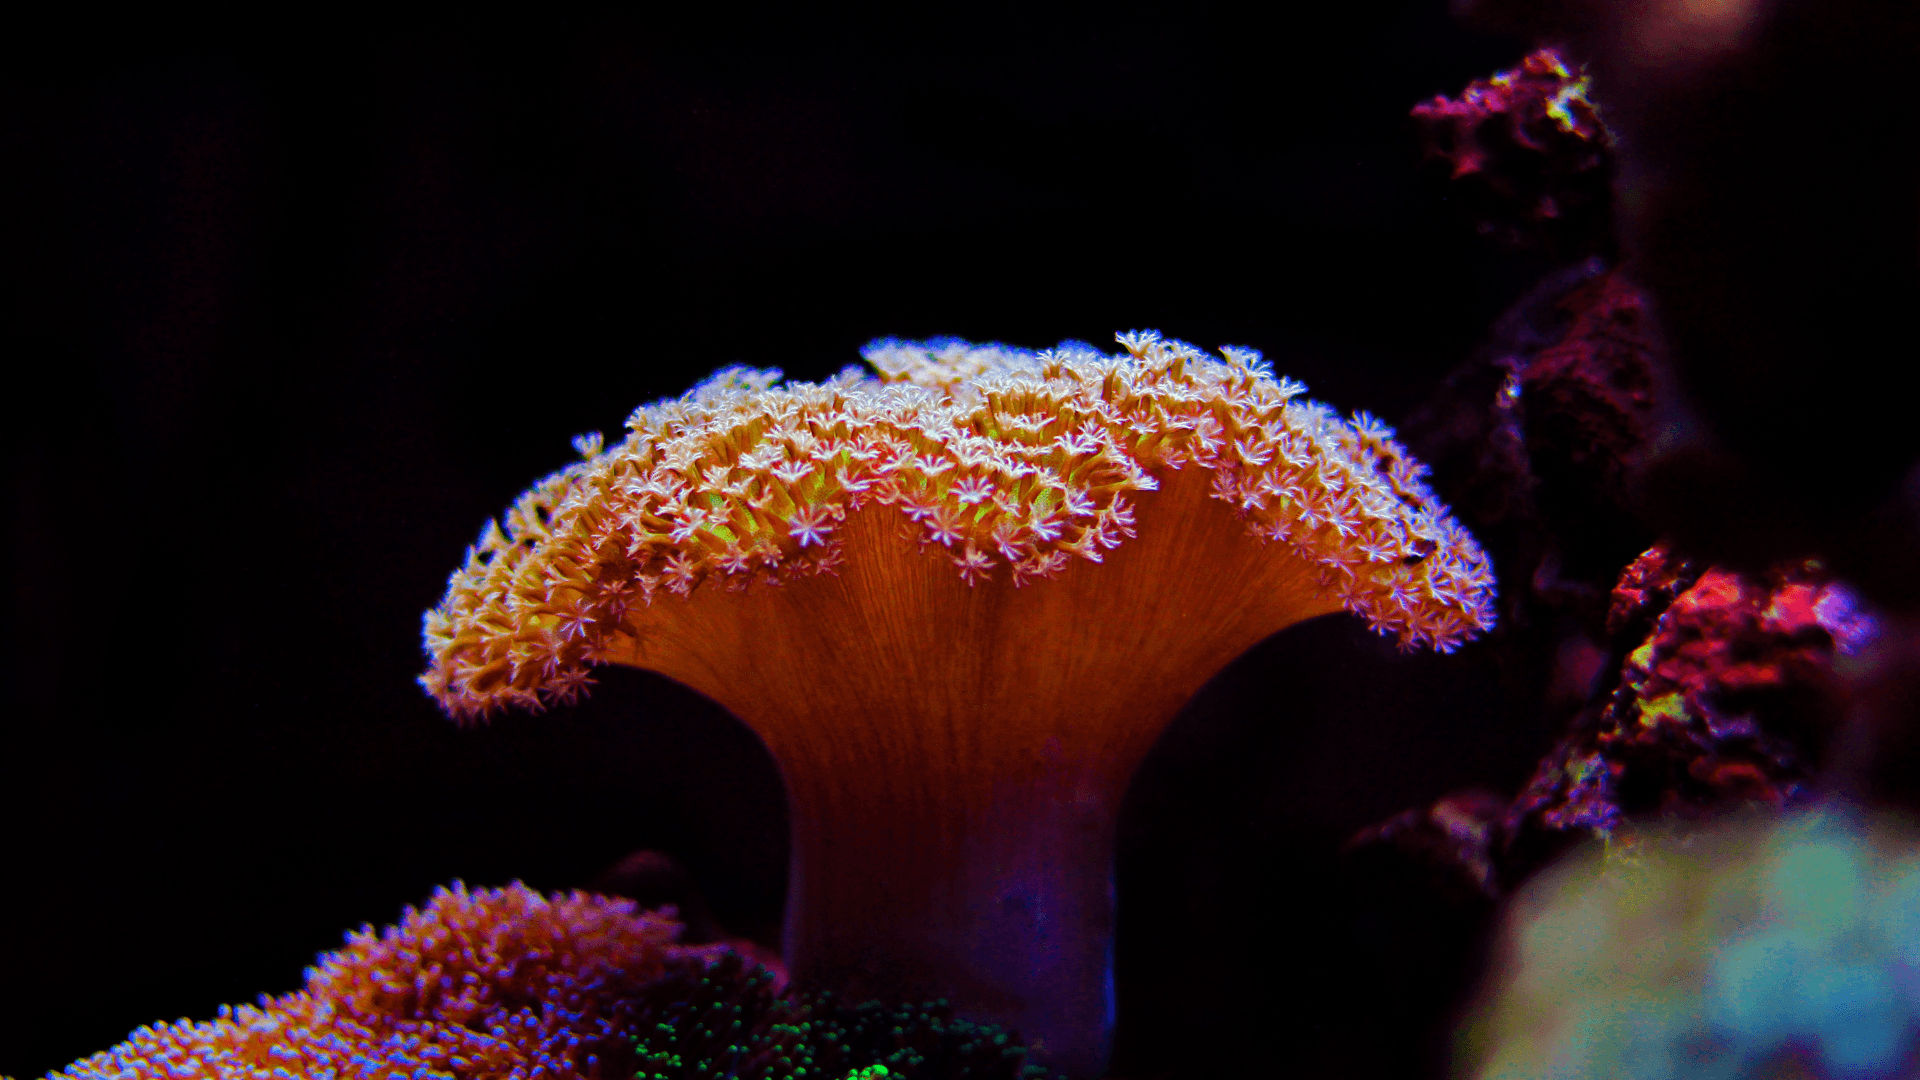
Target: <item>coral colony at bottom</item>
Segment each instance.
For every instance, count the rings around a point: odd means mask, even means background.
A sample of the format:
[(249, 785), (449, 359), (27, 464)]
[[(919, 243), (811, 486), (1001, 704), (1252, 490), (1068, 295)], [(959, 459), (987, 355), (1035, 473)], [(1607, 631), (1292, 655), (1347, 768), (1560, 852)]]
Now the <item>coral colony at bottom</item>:
[(543, 896), (520, 885), (472, 891), (457, 883), (377, 934), (367, 927), (309, 969), (305, 989), (251, 1006), (223, 1007), (214, 1021), (166, 1023), (140, 1028), (124, 1043), (53, 1074), (52, 1080), (373, 1080), (487, 1077), (503, 1080), (665, 1080), (910, 1077), (1033, 1080), (1046, 1075), (1004, 1030), (956, 1019), (943, 1001), (914, 1006), (840, 1003), (827, 996), (777, 997), (773, 974), (723, 947), (677, 946), (678, 924), (664, 914), (636, 911), (632, 902), (580, 893)]

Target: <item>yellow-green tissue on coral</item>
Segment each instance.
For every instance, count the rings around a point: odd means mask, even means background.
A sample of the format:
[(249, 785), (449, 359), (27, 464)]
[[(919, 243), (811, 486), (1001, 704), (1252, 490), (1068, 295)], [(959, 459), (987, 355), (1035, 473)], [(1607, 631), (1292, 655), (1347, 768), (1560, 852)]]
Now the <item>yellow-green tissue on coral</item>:
[(1508, 917), (1485, 997), (1458, 1036), (1459, 1074), (1481, 1079), (1605, 1077), (1632, 1080), (1797, 1076), (1875, 1080), (1916, 1075), (1920, 1037), (1920, 835), (1901, 822), (1830, 808), (1787, 817), (1753, 817), (1696, 833), (1673, 832), (1607, 848), (1596, 846), (1548, 873), (1521, 894)]

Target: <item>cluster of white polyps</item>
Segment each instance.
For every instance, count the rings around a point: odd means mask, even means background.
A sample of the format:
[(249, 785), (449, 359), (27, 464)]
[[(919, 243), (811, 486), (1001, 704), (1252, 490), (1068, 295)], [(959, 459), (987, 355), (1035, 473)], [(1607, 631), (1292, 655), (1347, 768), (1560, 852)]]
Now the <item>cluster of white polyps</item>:
[(1485, 557), (1422, 483), (1424, 467), (1408, 457), (1384, 426), (1364, 414), (1344, 422), (1290, 380), (1274, 378), (1255, 352), (1226, 348), (1223, 362), (1151, 333), (1120, 335), (1127, 353), (1110, 357), (1078, 345), (1039, 353), (959, 342), (877, 342), (865, 351), (878, 379), (850, 370), (823, 384), (777, 384), (778, 371), (727, 368), (681, 398), (638, 409), (623, 443), (599, 453), (597, 438), (581, 441), (590, 458), (540, 482), (485, 532), (425, 629), (433, 666), (423, 682), (458, 717), (575, 697), (608, 640), (637, 631), (644, 608), (663, 592), (685, 597), (704, 584), (735, 588), (835, 570), (846, 556), (840, 533), (850, 513), (887, 507), (917, 527), (924, 557), (946, 558), (969, 584), (1003, 578), (1017, 586), (1057, 577), (1076, 559), (1094, 561), (1136, 535), (1132, 500), (1186, 467), (1206, 471), (1213, 497), (1231, 504), (1254, 537), (1283, 544), (1317, 568), (1318, 584), (1383, 633), (1446, 651), (1492, 624), (1492, 577)]

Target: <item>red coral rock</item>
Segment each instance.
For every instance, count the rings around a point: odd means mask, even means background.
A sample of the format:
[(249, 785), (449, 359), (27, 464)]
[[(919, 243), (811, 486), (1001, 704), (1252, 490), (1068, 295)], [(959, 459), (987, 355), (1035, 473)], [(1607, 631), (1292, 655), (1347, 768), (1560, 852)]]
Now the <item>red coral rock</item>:
[(1756, 576), (1695, 565), (1665, 546), (1654, 546), (1626, 569), (1613, 592), (1607, 623), (1618, 649), (1618, 681), (1606, 698), (1583, 711), (1505, 812), (1490, 809), (1483, 794), (1456, 794), (1364, 830), (1349, 845), (1355, 854), (1416, 869), (1428, 892), (1452, 904), (1476, 888), (1484, 899), (1497, 898), (1549, 859), (1589, 834), (1611, 835), (1636, 816), (1703, 816), (1749, 804), (1786, 807), (1808, 794), (1819, 762), (1843, 721), (1849, 685), (1835, 661), (1860, 651), (1878, 632), (1877, 624), (1818, 560), (1801, 560)]
[(1521, 876), (1564, 840), (1589, 832), (1608, 833), (1635, 814), (1700, 815), (1751, 802), (1784, 806), (1804, 796), (1820, 753), (1838, 723), (1842, 690), (1834, 665), (1836, 654), (1853, 652), (1873, 634), (1873, 622), (1818, 560), (1797, 561), (1756, 576), (1710, 567), (1688, 585), (1691, 568), (1664, 548), (1654, 548), (1629, 568), (1615, 592), (1609, 624), (1622, 629), (1645, 621), (1666, 595), (1673, 597), (1642, 642), (1626, 656), (1611, 700), (1583, 717), (1539, 769), (1508, 815), (1508, 880)]
[(1612, 592), (1606, 627), (1609, 634), (1617, 638), (1629, 636), (1637, 640), (1645, 637), (1655, 620), (1670, 607), (1675, 599), (1698, 581), (1701, 569), (1663, 543), (1648, 550), (1626, 568)]
[(1428, 807), (1417, 807), (1358, 832), (1344, 848), (1356, 871), (1394, 878), (1402, 888), (1410, 885), (1454, 903), (1499, 895), (1499, 874), (1495, 856), (1500, 823), (1509, 806), (1506, 798), (1486, 789), (1470, 789), (1446, 795)]
[(1525, 400), (1527, 449), (1543, 484), (1540, 495), (1545, 500), (1564, 489), (1623, 507), (1628, 504), (1627, 478), (1637, 465), (1650, 433), (1657, 350), (1646, 295), (1616, 271), (1600, 275), (1575, 288), (1553, 305), (1567, 327), (1559, 339), (1536, 352), (1507, 358)]
[(1564, 259), (1611, 251), (1611, 136), (1588, 97), (1586, 74), (1570, 68), (1556, 51), (1545, 48), (1526, 57), (1519, 67), (1470, 84), (1458, 98), (1439, 96), (1413, 109), (1429, 156), (1447, 165), (1458, 193), (1481, 232), (1515, 247), (1542, 247)]
[(1433, 482), (1487, 546), (1499, 575), (1507, 637), (1565, 614), (1581, 633), (1600, 639), (1608, 589), (1622, 565), (1654, 540), (1636, 515), (1629, 480), (1641, 466), (1650, 444), (1662, 353), (1643, 291), (1621, 273), (1596, 258), (1554, 274), (1503, 316), (1486, 346), (1458, 369), (1404, 427), (1408, 440), (1434, 468)]

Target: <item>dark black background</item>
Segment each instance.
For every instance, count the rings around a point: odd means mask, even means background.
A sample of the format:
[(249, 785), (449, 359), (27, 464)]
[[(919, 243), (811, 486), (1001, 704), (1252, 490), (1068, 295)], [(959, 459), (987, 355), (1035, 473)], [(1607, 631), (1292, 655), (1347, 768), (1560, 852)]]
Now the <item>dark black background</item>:
[[(658, 676), (612, 670), (585, 706), (459, 731), (417, 689), (419, 621), (486, 518), (571, 456), (570, 435), (619, 429), (630, 410), (734, 361), (823, 378), (875, 336), (952, 334), (1036, 346), (1148, 326), (1201, 345), (1252, 344), (1334, 406), (1402, 417), (1543, 267), (1487, 250), (1421, 178), (1408, 107), (1519, 59), (1525, 43), (1462, 30), (1438, 0), (1256, 16), (1202, 8), (918, 16), (911, 21), (734, 14), (696, 26), (633, 16), (491, 23), (79, 26), (11, 42), (5, 109), (7, 567), (0, 970), (14, 1001), (0, 1013), (0, 1070), (28, 1078), (116, 1042), (134, 1026), (296, 988), (304, 965), (354, 925), (389, 922), (447, 880), (574, 888), (637, 847), (671, 851), (696, 874), (722, 922), (764, 938), (777, 926), (786, 847), (779, 777), (753, 737), (719, 709)], [(1343, 616), (1282, 633), (1224, 672), (1176, 722), (1130, 796), (1121, 860), (1121, 1069), (1136, 1077), (1258, 1063), (1307, 1075), (1393, 1075), (1423, 1053), (1395, 1013), (1421, 979), (1401, 958), (1407, 928), (1372, 924), (1331, 879), (1336, 846), (1357, 827), (1466, 783), (1513, 787), (1553, 736), (1516, 708), (1483, 652), (1404, 657)]]

